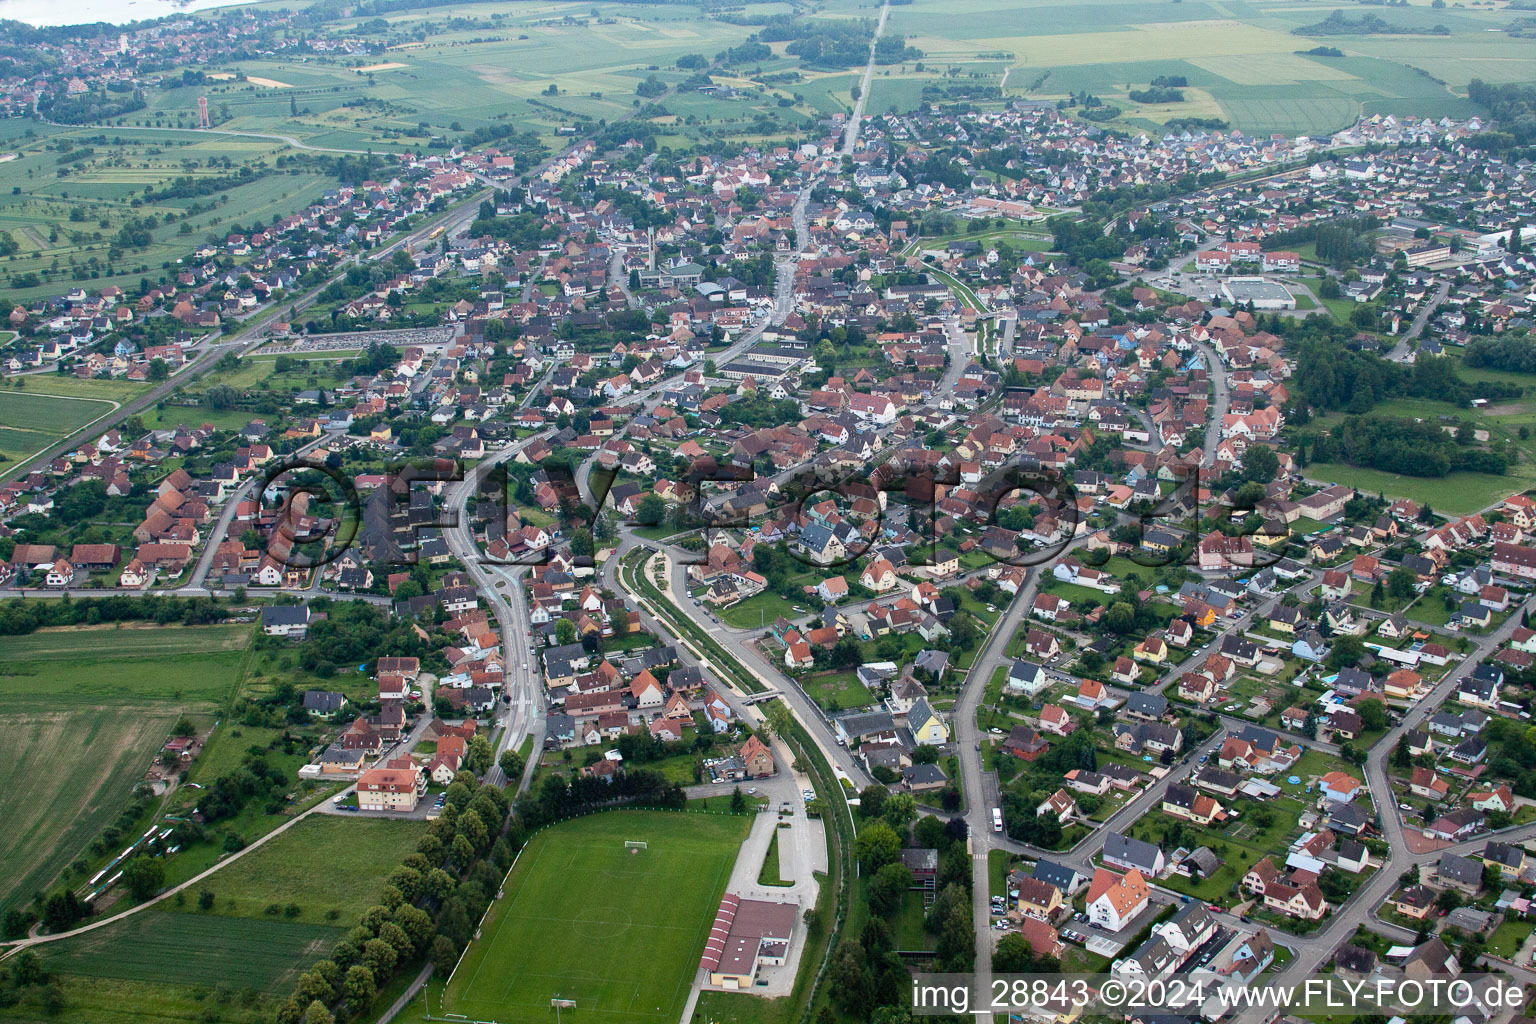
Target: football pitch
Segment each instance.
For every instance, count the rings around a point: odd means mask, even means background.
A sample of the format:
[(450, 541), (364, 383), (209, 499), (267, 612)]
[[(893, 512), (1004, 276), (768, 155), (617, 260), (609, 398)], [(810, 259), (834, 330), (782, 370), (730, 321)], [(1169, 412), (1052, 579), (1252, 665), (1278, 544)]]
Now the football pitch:
[[(572, 1019), (676, 1022), (688, 993), (714, 914), (751, 821), (750, 817), (657, 811), (612, 811), (581, 818), (544, 830), (525, 847), (499, 899), (447, 985), (442, 1013), (503, 1024), (550, 1019), (552, 997), (575, 1001)], [(649, 847), (632, 854), (625, 849), (625, 840), (644, 840)]]

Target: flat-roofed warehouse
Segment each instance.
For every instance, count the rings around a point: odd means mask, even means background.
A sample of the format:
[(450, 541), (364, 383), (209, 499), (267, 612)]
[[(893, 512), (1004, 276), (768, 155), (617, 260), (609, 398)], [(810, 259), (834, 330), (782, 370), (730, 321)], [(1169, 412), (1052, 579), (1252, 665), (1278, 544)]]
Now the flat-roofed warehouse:
[(1296, 299), (1280, 282), (1261, 277), (1233, 277), (1223, 281), (1220, 289), (1226, 301), (1234, 306), (1246, 306), (1251, 302), (1255, 310), (1287, 310), (1296, 308)]

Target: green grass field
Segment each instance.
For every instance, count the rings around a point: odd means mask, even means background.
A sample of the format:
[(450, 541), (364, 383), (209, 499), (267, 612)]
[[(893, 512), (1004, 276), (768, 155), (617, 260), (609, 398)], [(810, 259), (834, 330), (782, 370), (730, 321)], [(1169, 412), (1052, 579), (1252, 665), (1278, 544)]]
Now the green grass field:
[(7, 840), (0, 852), (0, 869), (6, 881), (0, 888), (0, 910), (30, 899), (33, 893), (44, 889), (120, 811), (135, 783), (141, 779), (155, 750), (168, 738), (175, 716), (171, 709), (108, 707), (0, 715), (0, 746), (11, 752), (0, 775), (0, 816), (7, 824)]
[(0, 1020), (35, 1021), (46, 1019), (57, 1024), (183, 1024), (195, 1020), (205, 1024), (265, 1024), (274, 1012), (269, 999), (256, 990), (225, 985), (189, 987), (138, 981), (70, 976), (62, 979), (63, 1008), (54, 1013), (43, 1005), (43, 988), (35, 987), (24, 993), (17, 1005), (0, 1008)]
[(3, 904), (27, 899), (50, 884), (118, 812), (183, 711), (211, 712), (227, 703), (242, 676), (252, 627), (231, 626), (46, 630), (4, 641), (9, 660), (0, 672), (0, 743), (11, 752), (0, 775), (0, 813), (8, 826), (8, 841), (0, 850), (0, 871), (4, 871)]
[(1402, 497), (1429, 504), (1436, 512), (1451, 514), (1468, 514), (1487, 507), (1530, 486), (1530, 482), (1522, 477), (1463, 472), (1458, 472), (1442, 477), (1410, 477), (1338, 463), (1312, 463), (1303, 472), (1308, 479), (1348, 485), (1372, 494), (1383, 493), (1390, 497)]
[(196, 627), (166, 627), (45, 630), (5, 641), (9, 660), (0, 673), (0, 711), (30, 710), (44, 697), (52, 708), (166, 702), (181, 707), (213, 708), (229, 699), (242, 674), (252, 633), (248, 624)]
[(47, 373), (26, 375), (24, 389), (27, 394), (95, 399), (106, 401), (124, 402), (148, 390), (151, 385), (122, 379), (79, 378), (71, 375)]
[[(349, 927), (357, 922), (363, 911), (377, 903), (386, 878), (412, 850), (425, 831), (423, 822), (343, 817), (317, 813), (302, 821), (266, 845), (221, 870), (209, 884), (218, 894), (216, 913), (261, 918), (269, 905), (294, 903), (302, 907), (301, 922)], [(341, 913), (333, 920), (326, 916), (333, 908)]]
[[(1408, 28), (1447, 24), (1451, 35), (1299, 36), (1291, 30), (1319, 22), (1326, 12), (1287, 0), (1250, 0), (1241, 4), (1206, 2), (1149, 5), (1110, 0), (1065, 3), (1060, 0), (920, 0), (892, 10), (886, 32), (907, 34), (910, 44), (924, 51), (928, 68), (955, 69), (962, 77), (989, 76), (1001, 58), (1011, 63), (1007, 95), (1051, 100), (1089, 91), (1124, 111), (1113, 123), (1124, 127), (1157, 128), (1173, 117), (1218, 117), (1247, 132), (1297, 134), (1333, 131), (1364, 115), (1381, 114), (1465, 117), (1476, 111), (1463, 94), (1470, 78), (1504, 82), (1529, 73), (1529, 50), (1520, 58), (1513, 53), (1524, 42), (1500, 32), (1516, 16), (1512, 11), (1430, 10), (1426, 4), (1395, 8), (1388, 20)], [(1131, 101), (1127, 93), (1162, 74), (1185, 77), (1184, 102), (1145, 105)], [(904, 85), (876, 80), (871, 87), (872, 111), (905, 103)], [(1344, 58), (1318, 58), (1301, 53), (1320, 42), (1340, 47)]]
[(758, 876), (758, 884), (768, 886), (792, 886), (795, 880), (783, 878), (779, 855), (778, 842), (778, 835), (777, 830), (770, 840), (770, 844)]
[[(552, 995), (575, 1000), (583, 1014), (599, 1014), (615, 1020), (669, 1022), (678, 1017), (732, 865), (751, 820), (746, 817), (628, 811), (599, 814), (560, 824), (538, 834), (523, 851), (479, 937), (470, 947), (449, 983), (442, 1011), (502, 1022), (547, 1020)], [(622, 845), (626, 839), (646, 839), (649, 849), (630, 856)]]
[(269, 918), (255, 920), (216, 915), (168, 912), (152, 909), (94, 931), (40, 947), (39, 954), (47, 970), (68, 975), (182, 985), (248, 987), (269, 993), (279, 993), (291, 986), (305, 967), (322, 956), (346, 934), (345, 929)]
[[(794, 618), (803, 613), (793, 610), (792, 603), (772, 591), (766, 591), (719, 611), (718, 616), (730, 626), (756, 630), (770, 628), (779, 616)], [(800, 600), (800, 608), (810, 610), (819, 606), (819, 597)]]
[[(275, 157), (288, 147), (280, 141), (211, 136), (183, 131), (155, 130), (151, 121), (150, 131), (125, 127), (109, 136), (96, 131), (31, 124), (32, 137), (18, 140), (18, 159), (0, 166), (0, 231), (8, 231), (20, 250), (5, 262), (3, 281), (18, 299), (56, 293), (75, 282), (97, 289), (111, 282), (128, 289), (165, 261), (181, 257), (202, 237), (220, 235), (227, 225), (288, 214), (314, 200), (332, 182), (319, 173), (273, 173), (216, 193), (213, 201), (188, 199), (144, 200), (144, 195), (180, 176), (223, 177), (228, 173), (221, 165), (226, 158), (236, 165), (272, 167)], [(125, 251), (114, 261), (107, 257), (114, 236), (128, 220), (151, 215), (159, 222), (147, 247)], [(36, 285), (22, 280), (33, 273), (44, 276)], [(82, 153), (88, 156), (60, 164), (60, 159)], [(163, 128), (175, 128), (175, 122), (160, 121)]]
[(805, 677), (800, 682), (807, 695), (824, 707), (830, 707), (834, 702), (839, 710), (864, 707), (874, 702), (874, 697), (858, 680), (854, 672), (842, 672), (825, 675)]
[(0, 391), (0, 455), (12, 462), (20, 462), (89, 423), (111, 412), (115, 405), (105, 400), (58, 397), (6, 389)]

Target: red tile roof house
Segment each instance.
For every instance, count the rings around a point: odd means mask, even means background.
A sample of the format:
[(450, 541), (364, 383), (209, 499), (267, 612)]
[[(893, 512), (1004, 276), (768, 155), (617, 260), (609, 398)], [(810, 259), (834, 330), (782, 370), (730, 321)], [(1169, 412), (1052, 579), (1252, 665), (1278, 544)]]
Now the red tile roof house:
[(1059, 706), (1054, 704), (1045, 704), (1041, 711), (1039, 725), (1041, 731), (1064, 737), (1069, 735), (1076, 729), (1076, 724), (1067, 712)]
[(1003, 750), (1026, 761), (1033, 761), (1044, 753), (1048, 748), (1048, 743), (1033, 729), (1022, 726), (1014, 726), (1003, 744)]
[(417, 769), (402, 769), (384, 768), (364, 772), (357, 784), (357, 795), (360, 808), (364, 810), (393, 811), (408, 812), (414, 810), (419, 796), (419, 774)]

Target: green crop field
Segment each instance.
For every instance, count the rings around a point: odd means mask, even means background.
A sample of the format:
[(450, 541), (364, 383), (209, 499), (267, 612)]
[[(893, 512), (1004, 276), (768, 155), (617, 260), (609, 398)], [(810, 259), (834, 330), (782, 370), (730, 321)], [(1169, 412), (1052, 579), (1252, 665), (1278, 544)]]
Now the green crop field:
[(7, 840), (0, 852), (0, 872), (6, 880), (0, 888), (0, 909), (29, 900), (33, 893), (44, 889), (120, 811), (135, 783), (141, 779), (155, 750), (167, 739), (176, 716), (171, 709), (109, 708), (0, 714), (0, 746), (9, 752), (0, 775), (0, 819), (6, 822)]
[(1410, 477), (1336, 463), (1312, 463), (1303, 472), (1308, 479), (1344, 484), (1372, 494), (1383, 493), (1389, 497), (1402, 497), (1430, 505), (1434, 511), (1446, 514), (1468, 514), (1486, 508), (1511, 494), (1522, 491), (1531, 486), (1531, 480), (1519, 477), (1467, 472), (1453, 473), (1443, 477)]
[[(271, 904), (298, 904), (303, 912), (296, 920), (349, 927), (357, 922), (364, 910), (378, 902), (387, 875), (402, 863), (424, 833), (423, 822), (341, 817), (319, 813), (302, 821), (266, 845), (219, 871), (212, 882), (219, 898), (214, 912), (247, 917), (261, 917)], [(326, 915), (333, 909), (340, 911), (338, 919), (328, 919)]]
[(0, 1020), (32, 1022), (45, 1019), (55, 1024), (183, 1024), (194, 1020), (204, 1024), (265, 1024), (272, 1019), (271, 1001), (254, 990), (241, 990), (229, 985), (217, 985), (212, 988), (175, 986), (150, 982), (71, 976), (60, 980), (64, 1003), (63, 1008), (44, 1006), (44, 989), (38, 986), (20, 993), (22, 999), (13, 1006), (0, 1007)]
[[(157, 277), (163, 262), (180, 258), (205, 237), (221, 238), (230, 226), (287, 215), (315, 200), (333, 181), (319, 173), (295, 169), (294, 173), (270, 172), (276, 156), (288, 148), (282, 141), (211, 136), (191, 132), (123, 126), (105, 134), (99, 129), (73, 129), (34, 123), (17, 144), (18, 158), (0, 165), (0, 227), (20, 246), (17, 254), (6, 259), (0, 278), (10, 296), (22, 299), (61, 292), (75, 282), (94, 290), (111, 283), (132, 291), (144, 276)], [(269, 172), (200, 199), (144, 197), (179, 177), (223, 178), (244, 167)], [(108, 255), (114, 239), (127, 222), (151, 217), (155, 220), (148, 246), (124, 250), (115, 260)]]
[(89, 399), (121, 403), (138, 396), (150, 388), (148, 384), (121, 379), (79, 378), (71, 375), (52, 373), (26, 375), (19, 380), (24, 381), (24, 394)]
[(0, 870), (7, 881), (0, 891), (4, 903), (27, 899), (50, 883), (118, 813), (179, 715), (186, 711), (209, 712), (226, 705), (243, 675), (252, 629), (244, 624), (203, 627), (57, 629), (4, 639), (8, 660), (0, 673), (0, 743), (11, 752), (0, 775), (0, 819), (7, 822), (8, 840), (0, 850)]
[[(448, 984), (443, 1011), (504, 1023), (547, 1020), (552, 995), (575, 999), (583, 1014), (598, 1014), (625, 1021), (672, 1021), (678, 1017), (731, 868), (751, 821), (746, 817), (658, 812), (606, 812), (557, 825), (537, 835), (524, 849), (500, 899)], [(650, 848), (632, 856), (622, 845), (628, 839), (646, 840)]]
[[(1322, 21), (1328, 10), (1287, 0), (1247, 0), (1241, 3), (1190, 2), (1152, 5), (1090, 0), (1069, 4), (1047, 0), (919, 0), (892, 10), (886, 32), (902, 33), (925, 54), (927, 66), (953, 69), (962, 78), (1005, 56), (1013, 65), (1006, 84), (1009, 95), (1054, 100), (1087, 90), (1123, 111), (1112, 124), (1153, 128), (1174, 117), (1220, 118), (1248, 132), (1317, 133), (1340, 129), (1361, 115), (1382, 114), (1465, 117), (1477, 111), (1465, 98), (1465, 84), (1475, 76), (1494, 82), (1529, 80), (1533, 62), (1528, 42), (1502, 32), (1520, 15), (1510, 10), (1431, 10), (1427, 4), (1392, 8), (1388, 22), (1420, 32), (1444, 24), (1450, 35), (1414, 34), (1310, 37), (1292, 31)], [(1186, 77), (1185, 102), (1144, 105), (1129, 100), (1128, 92), (1163, 74)], [(1344, 50), (1343, 58), (1315, 57), (1302, 53), (1322, 43)], [(871, 95), (882, 99), (870, 109), (885, 110), (893, 83), (883, 88), (876, 82)]]
[(227, 986), (276, 993), (290, 987), (308, 964), (321, 957), (347, 933), (342, 928), (276, 919), (251, 919), (191, 913), (164, 912), (152, 909), (94, 931), (40, 947), (39, 955), (48, 971), (68, 975), (184, 985)]
[(110, 403), (92, 399), (73, 399), (13, 391), (8, 393), (0, 391), (0, 423), (14, 427), (23, 427), (51, 433), (64, 434), (110, 411), (112, 407)]
[[(695, 10), (664, 4), (530, 5), (494, 2), (402, 12), (390, 19), (390, 33), (400, 38), (421, 30), (423, 40), (391, 47), (385, 55), (308, 54), (303, 60), (258, 59), (209, 70), (218, 79), (199, 89), (161, 89), (149, 93), (149, 109), (127, 118), (129, 124), (194, 127), (197, 96), (206, 95), (221, 130), (275, 133), (295, 137), (312, 146), (375, 152), (423, 147), (430, 139), (494, 124), (509, 124), (534, 133), (552, 149), (568, 141), (559, 131), (577, 117), (614, 120), (633, 112), (636, 85), (652, 72), (669, 83), (682, 79), (675, 60), (686, 54), (712, 55), (744, 41), (754, 28), (700, 16)], [(738, 101), (716, 101), (696, 94), (686, 99), (701, 122), (777, 113), (773, 96), (750, 96)], [(786, 2), (746, 4), (747, 17), (756, 18), (792, 10)], [(336, 19), (337, 27), (353, 27), (356, 19)], [(711, 112), (698, 107), (698, 101), (718, 104)]]
[(182, 707), (210, 709), (226, 702), (241, 677), (248, 654), (252, 628), (243, 624), (197, 627), (168, 627), (44, 630), (27, 636), (7, 638), (8, 661), (0, 671), (0, 711), (34, 709), (42, 697), (53, 707), (120, 705), (159, 701)]
[(89, 423), (113, 411), (116, 403), (95, 399), (60, 397), (6, 389), (0, 391), (0, 455), (13, 462), (20, 462)]

